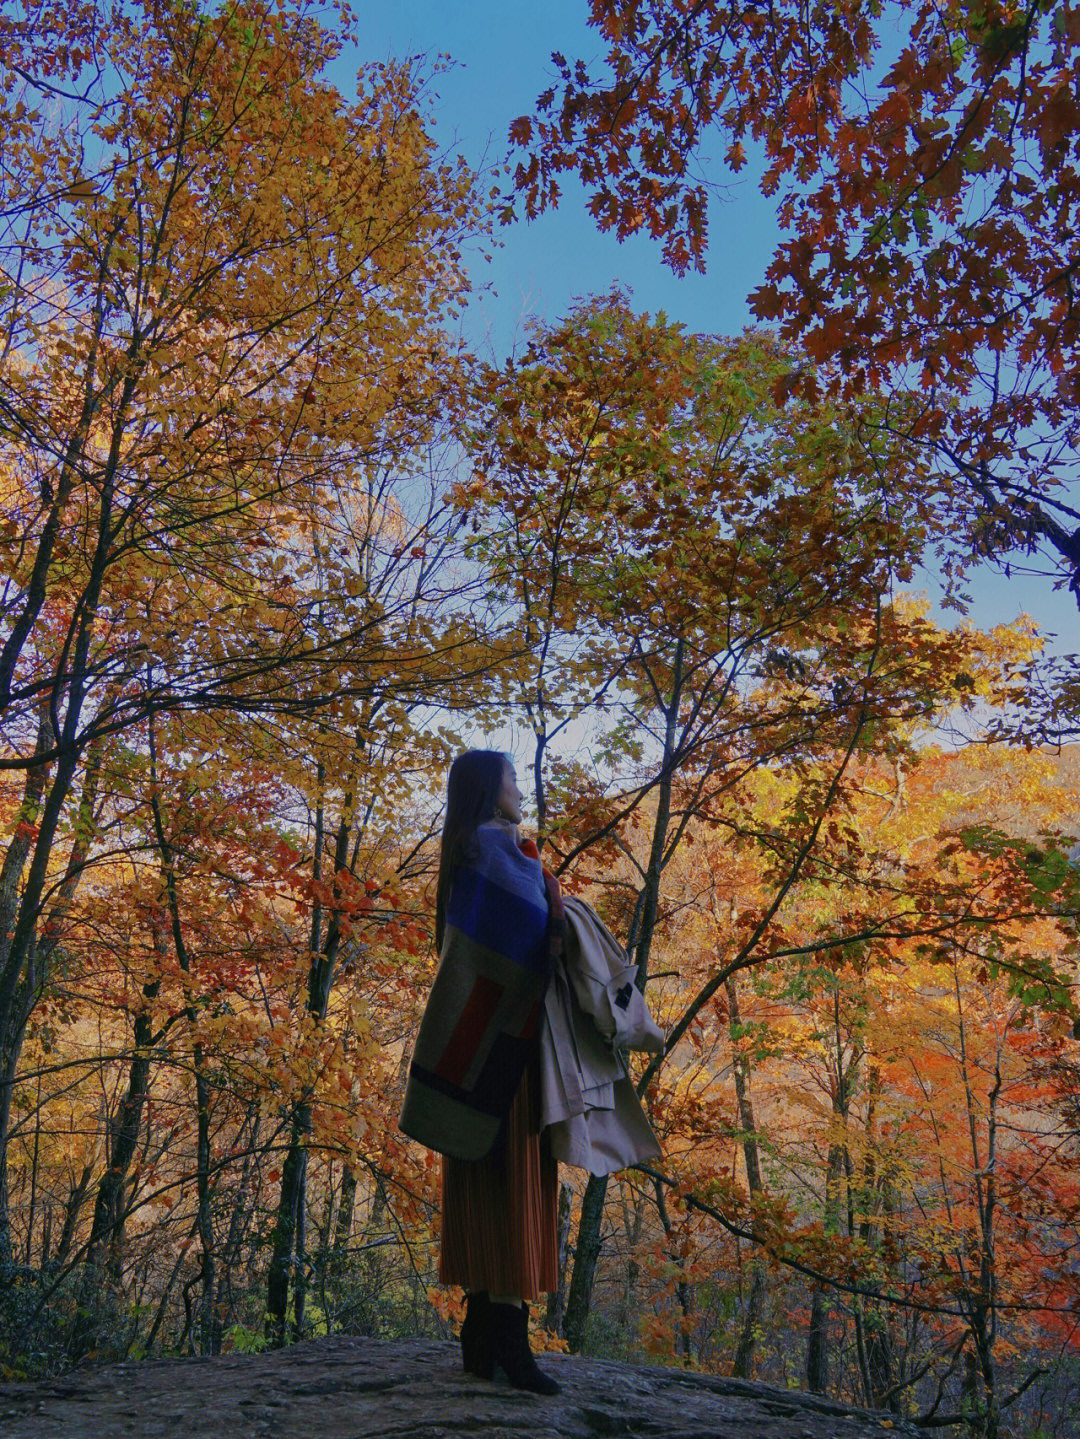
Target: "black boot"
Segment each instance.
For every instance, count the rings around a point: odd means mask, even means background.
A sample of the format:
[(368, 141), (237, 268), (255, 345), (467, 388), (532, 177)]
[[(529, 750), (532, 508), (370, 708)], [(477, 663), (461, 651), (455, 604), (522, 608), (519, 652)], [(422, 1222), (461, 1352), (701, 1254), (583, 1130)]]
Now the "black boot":
[(466, 1294), (466, 1315), (460, 1331), (463, 1371), (484, 1379), (491, 1379), (493, 1367), (490, 1315), (492, 1308), (487, 1290)]
[(529, 1312), (527, 1305), (517, 1306), (493, 1303), (489, 1307), (492, 1359), (502, 1367), (513, 1387), (542, 1395), (553, 1395), (559, 1393), (559, 1385), (541, 1372), (527, 1344)]

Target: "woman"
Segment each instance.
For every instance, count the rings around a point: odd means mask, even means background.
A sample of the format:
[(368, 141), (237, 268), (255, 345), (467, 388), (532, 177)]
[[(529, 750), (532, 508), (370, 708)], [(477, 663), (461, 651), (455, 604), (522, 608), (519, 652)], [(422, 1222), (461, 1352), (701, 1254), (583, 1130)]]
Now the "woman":
[(468, 1306), (460, 1337), (465, 1371), (489, 1379), (497, 1362), (515, 1387), (542, 1394), (558, 1393), (558, 1385), (540, 1371), (528, 1347), (528, 1301), (557, 1286), (557, 1166), (540, 1134), (537, 1040), (546, 989), (562, 944), (563, 914), (557, 882), (543, 871), (533, 842), (520, 843), (521, 797), (512, 765), (500, 752), (473, 750), (458, 756), (450, 769), (436, 899), (436, 940), (441, 960), (418, 1033), (400, 1123), (402, 1131), (443, 1155), (440, 1282), (464, 1287)]

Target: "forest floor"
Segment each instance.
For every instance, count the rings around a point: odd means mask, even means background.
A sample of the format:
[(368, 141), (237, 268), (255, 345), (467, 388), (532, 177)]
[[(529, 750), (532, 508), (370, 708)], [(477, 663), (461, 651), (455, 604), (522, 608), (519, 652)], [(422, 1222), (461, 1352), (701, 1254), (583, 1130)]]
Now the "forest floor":
[(557, 1355), (542, 1355), (539, 1362), (561, 1385), (561, 1394), (549, 1399), (516, 1392), (504, 1382), (487, 1383), (462, 1374), (457, 1344), (425, 1340), (383, 1341), (354, 1338), (317, 1339), (263, 1355), (133, 1362), (88, 1368), (39, 1384), (0, 1384), (0, 1436), (7, 1439), (234, 1439), (427, 1439), (477, 1434), (486, 1439), (635, 1439), (836, 1439), (915, 1434), (914, 1428), (809, 1395), (716, 1376)]

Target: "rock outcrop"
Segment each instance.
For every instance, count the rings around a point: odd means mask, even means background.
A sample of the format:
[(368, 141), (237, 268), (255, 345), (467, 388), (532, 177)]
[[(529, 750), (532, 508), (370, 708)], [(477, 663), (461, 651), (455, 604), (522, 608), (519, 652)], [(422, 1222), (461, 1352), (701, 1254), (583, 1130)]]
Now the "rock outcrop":
[(485, 1383), (462, 1374), (457, 1346), (448, 1342), (328, 1338), (261, 1355), (137, 1362), (89, 1368), (40, 1384), (0, 1384), (0, 1435), (5, 1439), (323, 1439), (441, 1439), (476, 1434), (486, 1439), (646, 1439), (856, 1439), (915, 1433), (905, 1425), (812, 1396), (721, 1377), (556, 1355), (541, 1356), (541, 1365), (561, 1382), (562, 1392), (551, 1400), (516, 1392), (504, 1382)]

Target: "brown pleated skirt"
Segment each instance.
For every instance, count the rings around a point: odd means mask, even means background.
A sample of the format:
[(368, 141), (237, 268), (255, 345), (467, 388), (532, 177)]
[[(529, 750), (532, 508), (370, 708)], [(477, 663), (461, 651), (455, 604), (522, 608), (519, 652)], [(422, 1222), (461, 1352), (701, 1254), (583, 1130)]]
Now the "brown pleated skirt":
[(557, 1231), (558, 1187), (557, 1165), (545, 1136), (539, 1134), (539, 1071), (535, 1058), (526, 1070), (514, 1100), (503, 1133), (491, 1153), (481, 1160), (471, 1161), (442, 1157), (442, 1222), (439, 1279), (444, 1284), (531, 1300), (558, 1287)]

